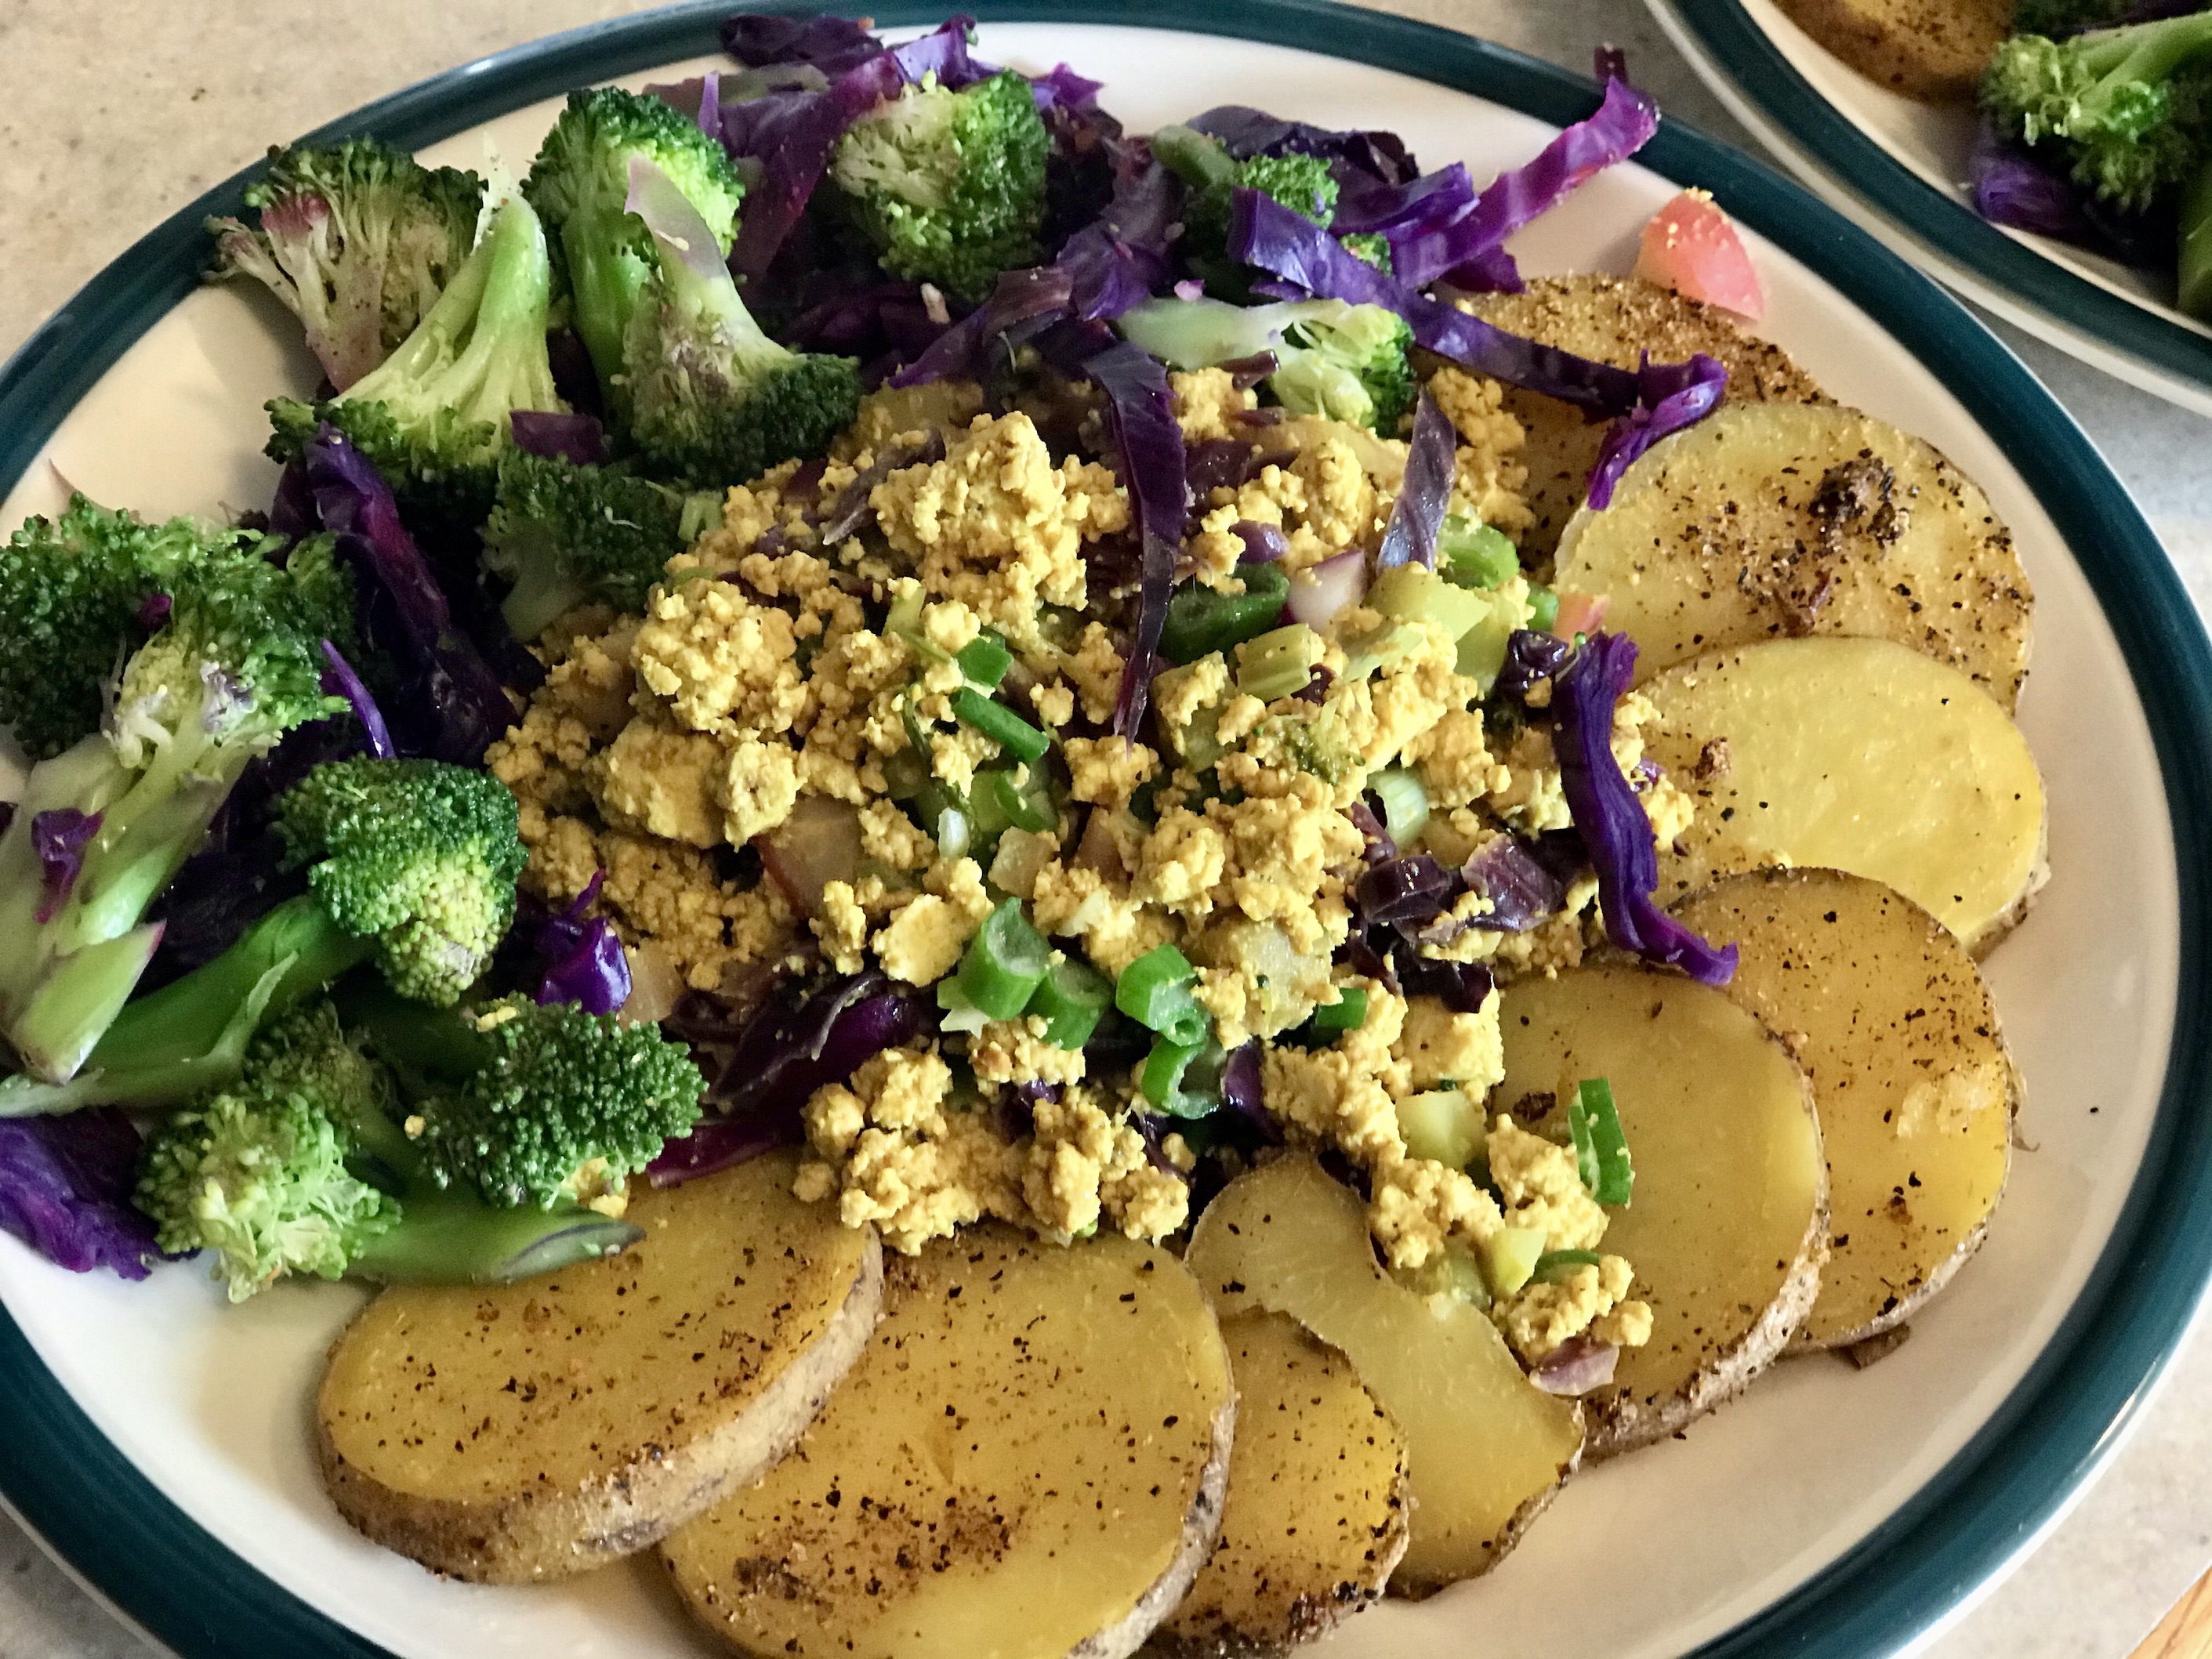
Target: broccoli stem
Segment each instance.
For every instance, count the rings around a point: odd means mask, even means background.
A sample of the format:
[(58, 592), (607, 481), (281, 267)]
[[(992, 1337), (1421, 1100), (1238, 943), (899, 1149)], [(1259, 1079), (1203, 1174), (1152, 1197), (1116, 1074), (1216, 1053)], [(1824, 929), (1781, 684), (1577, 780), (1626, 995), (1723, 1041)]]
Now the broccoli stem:
[(369, 1051), (399, 1074), (409, 1093), (420, 1095), (434, 1084), (455, 1085), (463, 1082), (485, 1064), (491, 1051), (465, 1015), (450, 1010), (433, 1010), (401, 997), (380, 979), (363, 974), (333, 988), (332, 997), (345, 1028), (356, 1032)]
[(2179, 304), (2185, 312), (2203, 318), (2212, 318), (2212, 162), (2208, 162), (2192, 180), (2182, 201), (2179, 218), (2179, 252), (2178, 272)]
[(81, 1071), (65, 1084), (42, 1084), (23, 1076), (0, 1080), (0, 1118), (66, 1111), (86, 1104), (109, 1103), (145, 1108), (173, 1106), (233, 1084), (241, 1073), (246, 1048), (261, 1024), (297, 1006), (374, 953), (374, 940), (339, 928), (316, 898), (306, 895), (286, 902), (261, 918), (221, 956), (175, 981), (125, 1006), (89, 1053)]
[(412, 1192), (404, 1200), (401, 1221), (370, 1242), (347, 1266), (348, 1275), (386, 1283), (481, 1285), (508, 1283), (612, 1255), (645, 1236), (638, 1227), (580, 1206), (492, 1208), (471, 1194), (417, 1195)]

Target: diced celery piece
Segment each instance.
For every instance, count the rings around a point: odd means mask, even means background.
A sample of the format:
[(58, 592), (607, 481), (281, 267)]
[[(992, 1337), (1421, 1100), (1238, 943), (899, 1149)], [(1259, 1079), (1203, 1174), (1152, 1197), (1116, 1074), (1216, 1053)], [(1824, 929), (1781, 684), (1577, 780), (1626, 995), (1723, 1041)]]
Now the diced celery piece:
[(1393, 840), (1403, 849), (1420, 835), (1429, 820), (1431, 807), (1426, 790), (1416, 775), (1402, 768), (1389, 768), (1371, 775), (1368, 785), (1382, 799), (1387, 827)]
[(1532, 626), (1532, 612), (1525, 585), (1516, 579), (1494, 590), (1462, 590), (1485, 601), (1488, 610), (1481, 621), (1460, 637), (1456, 672), (1477, 682), (1482, 696), (1487, 696), (1503, 666), (1512, 633)]
[(1486, 593), (1447, 582), (1423, 566), (1408, 563), (1385, 570), (1370, 590), (1364, 603), (1381, 615), (1395, 622), (1436, 622), (1455, 641), (1487, 618), (1491, 610)]
[(1475, 587), (1495, 588), (1520, 574), (1519, 553), (1504, 533), (1478, 520), (1454, 514), (1446, 517), (1439, 536), (1437, 551), (1438, 570), (1449, 581)]
[(1486, 1146), (1486, 1126), (1481, 1111), (1465, 1092), (1456, 1088), (1417, 1094), (1399, 1101), (1395, 1106), (1399, 1130), (1411, 1156), (1440, 1163), (1461, 1170)]
[(1481, 1243), (1479, 1254), (1485, 1278), (1494, 1297), (1506, 1297), (1516, 1293), (1528, 1283), (1544, 1249), (1547, 1236), (1540, 1229), (1502, 1227)]
[(1394, 1270), (1394, 1277), (1401, 1284), (1421, 1296), (1447, 1296), (1486, 1311), (1493, 1300), (1480, 1267), (1468, 1247), (1456, 1240), (1451, 1240), (1418, 1269)]
[(1304, 623), (1294, 623), (1269, 631), (1239, 645), (1237, 649), (1237, 684), (1240, 690), (1263, 702), (1272, 702), (1302, 691), (1311, 679), (1313, 669), (1326, 653), (1322, 637)]

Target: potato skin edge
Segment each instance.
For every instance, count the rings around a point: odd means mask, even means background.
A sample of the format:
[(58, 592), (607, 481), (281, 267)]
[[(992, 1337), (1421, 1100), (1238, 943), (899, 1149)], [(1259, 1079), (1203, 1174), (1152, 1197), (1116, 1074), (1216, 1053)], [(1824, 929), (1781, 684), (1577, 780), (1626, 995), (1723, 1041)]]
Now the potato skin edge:
[(858, 1275), (836, 1315), (811, 1344), (793, 1358), (750, 1407), (732, 1422), (671, 1455), (645, 1460), (570, 1492), (518, 1494), (486, 1504), (398, 1492), (348, 1462), (336, 1448), (319, 1409), (317, 1414), (317, 1456), (326, 1489), (343, 1517), (364, 1536), (443, 1576), (489, 1585), (540, 1583), (571, 1577), (644, 1550), (738, 1487), (761, 1477), (794, 1445), (866, 1347), (881, 1308), (884, 1279), (880, 1244), (871, 1231)]

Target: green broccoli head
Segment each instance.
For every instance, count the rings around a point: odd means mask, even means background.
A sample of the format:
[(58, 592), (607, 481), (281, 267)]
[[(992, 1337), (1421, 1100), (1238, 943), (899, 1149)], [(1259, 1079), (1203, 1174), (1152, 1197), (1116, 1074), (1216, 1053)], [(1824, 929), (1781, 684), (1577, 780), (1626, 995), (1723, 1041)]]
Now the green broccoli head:
[(2123, 211), (2142, 211), (2182, 185), (2203, 166), (2208, 148), (2206, 58), (2212, 54), (2212, 14), (2197, 14), (2076, 36), (2061, 42), (2031, 34), (2016, 35), (2000, 46), (1985, 73), (1981, 93), (1982, 106), (2000, 132), (2030, 144), (2057, 144), (2066, 150), (2075, 179)]
[(118, 756), (128, 766), (158, 763), (172, 772), (231, 776), (293, 727), (345, 708), (344, 700), (324, 693), (324, 639), (345, 647), (354, 636), (354, 590), (351, 569), (336, 561), (333, 538), (324, 535), (294, 546), (281, 567), (266, 556), (270, 545), (261, 538), (238, 536), (211, 544), (203, 558), (173, 574), (167, 622), (127, 661), (117, 688), (108, 727)]
[(33, 760), (52, 757), (100, 727), (103, 707), (102, 685), (143, 635), (142, 611), (151, 596), (169, 592), (179, 571), (221, 556), (244, 538), (219, 534), (186, 518), (156, 525), (98, 506), (79, 495), (58, 519), (32, 518), (0, 550), (0, 723), (12, 726), (23, 748)]
[(514, 918), (517, 881), (527, 854), (520, 840), (516, 799), (497, 780), (470, 769), (428, 760), (361, 758), (319, 766), (279, 800), (277, 827), (293, 865), (308, 865), (309, 887), (338, 927), (356, 936), (375, 936), (378, 963), (392, 988), (416, 1000), (450, 1006), (479, 977)]
[(346, 1043), (330, 1005), (321, 1001), (283, 1019), (255, 1042), (238, 1086), (166, 1120), (151, 1136), (142, 1164), (135, 1201), (156, 1224), (158, 1242), (166, 1252), (211, 1251), (232, 1301), (241, 1301), (284, 1276), (303, 1273), (337, 1279), (364, 1249), (399, 1221), (400, 1206), (347, 1167), (356, 1147), (345, 1125), (368, 1118), (383, 1121), (398, 1100), (388, 1073)]
[(233, 218), (210, 218), (207, 227), (216, 240), (216, 278), (249, 275), (265, 285), (303, 322), (309, 343), (334, 386), (342, 392), (373, 369), (414, 330), (473, 246), (484, 185), (476, 174), (452, 168), (424, 169), (408, 155), (372, 140), (356, 139), (327, 149), (272, 149), (267, 175), (245, 191), (246, 204), (257, 211), (258, 229)]
[(930, 283), (957, 299), (980, 301), (1004, 270), (1033, 264), (1040, 255), (1038, 232), (1044, 216), (1048, 135), (1027, 79), (1009, 70), (955, 93), (928, 79), (882, 104), (848, 128), (831, 160), (830, 176), (889, 272), (908, 280)]
[(714, 489), (751, 479), (782, 460), (819, 454), (855, 418), (860, 396), (858, 365), (848, 358), (793, 353), (769, 338), (744, 306), (726, 263), (708, 252), (708, 228), (679, 191), (641, 168), (641, 188), (653, 217), (658, 272), (631, 314), (623, 343), (624, 380), (629, 402), (631, 438), (651, 468), (696, 486)]
[(1284, 326), (1284, 345), (1276, 349), (1281, 365), (1267, 380), (1268, 389), (1284, 406), (1296, 413), (1317, 415), (1370, 427), (1384, 435), (1395, 434), (1419, 395), (1419, 384), (1410, 362), (1411, 331), (1402, 319), (1383, 307), (1328, 301), (1299, 303), (1301, 315)]
[(337, 428), (384, 475), (404, 500), (436, 514), (475, 522), (490, 509), (501, 459), (511, 447), (511, 416), (516, 410), (561, 410), (546, 346), (551, 269), (544, 228), (527, 202), (518, 197), (505, 203), (494, 216), (481, 241), (412, 332), (385, 362), (337, 398), (316, 405), (283, 398), (268, 404), (274, 433), (267, 452), (279, 461), (299, 456), (324, 421)]
[(620, 406), (624, 331), (657, 268), (653, 240), (642, 222), (627, 208), (632, 160), (650, 161), (689, 199), (726, 256), (733, 244), (744, 185), (720, 143), (700, 131), (697, 125), (658, 98), (612, 88), (574, 93), (534, 161), (522, 189), (559, 242), (568, 283), (576, 330), (586, 346), (611, 404)]
[(601, 599), (625, 612), (639, 612), (670, 559), (720, 522), (720, 499), (711, 492), (688, 493), (645, 479), (620, 467), (589, 466), (515, 451), (502, 464), (496, 503), (483, 532), (485, 562), (515, 584), (501, 608), (515, 638), (533, 641), (562, 612), (587, 600)]
[(649, 1024), (628, 1024), (564, 1004), (544, 1006), (513, 995), (482, 1009), (472, 1020), (482, 1060), (457, 1087), (432, 1094), (417, 1103), (422, 1123), (416, 1142), (433, 1180), (475, 1188), (489, 1205), (545, 1207), (621, 1191), (628, 1176), (644, 1170), (668, 1140), (687, 1133), (698, 1119), (704, 1080), (685, 1048)]

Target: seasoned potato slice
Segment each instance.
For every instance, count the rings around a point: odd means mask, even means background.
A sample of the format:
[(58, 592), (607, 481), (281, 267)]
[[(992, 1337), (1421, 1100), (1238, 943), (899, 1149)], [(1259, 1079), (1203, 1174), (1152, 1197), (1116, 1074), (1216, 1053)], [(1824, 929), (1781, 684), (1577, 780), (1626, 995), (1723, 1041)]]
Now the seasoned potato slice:
[(1613, 1384), (1586, 1397), (1591, 1456), (1610, 1455), (1668, 1436), (1739, 1391), (1782, 1351), (1814, 1304), (1827, 1233), (1828, 1206), (1820, 1138), (1804, 1075), (1773, 1034), (1720, 993), (1685, 978), (1625, 965), (1602, 965), (1516, 982), (1502, 994), (1506, 1074), (1492, 1101), (1543, 1129), (1559, 1121), (1552, 1106), (1586, 1078), (1608, 1079), (1635, 1166), (1633, 1202), (1614, 1212), (1602, 1248), (1631, 1261), (1655, 1319), (1651, 1341), (1620, 1353)]
[(1322, 1634), (1349, 1614), (1378, 1599), (1408, 1540), (1405, 1446), (1399, 1433), (1346, 1358), (1284, 1316), (1250, 1311), (1222, 1322), (1237, 1389), (1237, 1425), (1220, 1539), (1182, 1606), (1153, 1635), (1147, 1650), (1184, 1659), (1219, 1659), (1272, 1654)]
[(1731, 878), (1683, 902), (1677, 913), (1698, 933), (1740, 945), (1739, 968), (1726, 994), (1785, 1036), (1809, 1077), (1825, 1138), (1834, 1237), (1816, 1302), (1796, 1340), (1803, 1346), (1845, 1346), (1893, 1327), (1937, 1291), (1978, 1245), (2007, 1177), (2019, 1082), (1986, 986), (1958, 942), (1919, 907), (1881, 885), (1831, 870), (1801, 870)]
[(1826, 49), (1863, 74), (1900, 94), (1931, 102), (1970, 102), (1975, 98), (1989, 61), (2011, 29), (2014, 0), (1778, 0), (1782, 10)]
[(1886, 884), (1929, 910), (1978, 954), (2009, 930), (2045, 877), (2043, 789), (2032, 754), (2004, 710), (1962, 674), (1895, 642), (1872, 639), (1815, 638), (1772, 641), (1711, 654), (1668, 670), (1645, 687), (1661, 717), (1644, 728), (1648, 753), (1697, 798), (1695, 823), (1661, 854), (1661, 895), (1678, 896), (1725, 875), (1769, 866), (1838, 867)]
[(512, 1583), (568, 1576), (638, 1551), (769, 1468), (790, 1446), (861, 1351), (881, 1304), (882, 1259), (873, 1232), (841, 1227), (832, 1209), (800, 1205), (790, 1194), (795, 1160), (779, 1155), (664, 1192), (638, 1186), (628, 1213), (647, 1237), (621, 1255), (506, 1286), (389, 1288), (368, 1306), (335, 1345), (317, 1402), (322, 1471), (338, 1510), (368, 1536), (441, 1572), (479, 1582)]
[(1194, 1232), (1187, 1260), (1225, 1315), (1260, 1307), (1289, 1315), (1346, 1353), (1405, 1437), (1413, 1504), (1411, 1543), (1392, 1581), (1392, 1589), (1423, 1594), (1487, 1571), (1503, 1559), (1580, 1457), (1581, 1416), (1574, 1403), (1544, 1394), (1531, 1383), (1486, 1316), (1463, 1304), (1434, 1303), (1389, 1279), (1375, 1260), (1360, 1201), (1307, 1157), (1285, 1157), (1233, 1181), (1206, 1210)]
[[(1522, 295), (1487, 295), (1469, 302), (1476, 315), (1508, 331), (1597, 361), (1633, 370), (1647, 348), (1655, 361), (1677, 362), (1699, 351), (1720, 360), (1729, 369), (1727, 402), (1826, 402), (1815, 383), (1779, 348), (1747, 331), (1723, 311), (1644, 280), (1585, 274), (1531, 278)], [(1520, 458), (1528, 465), (1527, 498), (1535, 517), (1521, 545), (1532, 563), (1552, 552), (1572, 514), (1581, 507), (1606, 426), (1588, 421), (1572, 406), (1538, 393), (1507, 387), (1503, 407), (1521, 421), (1528, 437)]]
[(1637, 641), (1638, 679), (1711, 650), (1777, 637), (1836, 634), (1889, 638), (1966, 672), (2010, 713), (2028, 665), (2033, 601), (2009, 535), (1981, 490), (1927, 443), (1872, 417), (1838, 406), (1763, 404), (1729, 407), (1656, 447), (1628, 471), (1607, 511), (1581, 510), (1561, 537), (1554, 578), (1563, 589), (1610, 595), (1607, 625)]
[(684, 1600), (704, 1623), (739, 1650), (766, 1656), (838, 1655), (857, 1659), (1117, 1659), (1133, 1651), (1182, 1599), (1213, 1547), (1220, 1524), (1236, 1402), (1229, 1358), (1207, 1300), (1191, 1275), (1167, 1252), (1109, 1235), (1066, 1248), (988, 1226), (967, 1231), (890, 1266), (884, 1317), (866, 1352), (796, 1451), (757, 1486), (728, 1499), (667, 1540), (662, 1554)]

